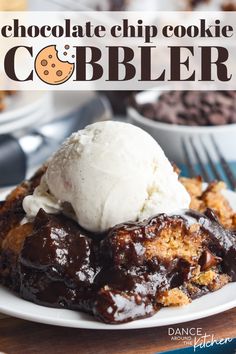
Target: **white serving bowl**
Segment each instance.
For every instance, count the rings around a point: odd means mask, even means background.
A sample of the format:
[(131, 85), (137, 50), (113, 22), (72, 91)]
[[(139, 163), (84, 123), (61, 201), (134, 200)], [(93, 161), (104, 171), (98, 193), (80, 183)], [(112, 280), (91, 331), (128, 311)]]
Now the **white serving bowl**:
[[(184, 163), (186, 162), (182, 145), (183, 140), (187, 141), (192, 137), (196, 145), (200, 143), (200, 139), (204, 142), (206, 146), (210, 151), (212, 156), (216, 161), (216, 156), (210, 138), (212, 136), (214, 137), (226, 159), (231, 160), (236, 160), (236, 124), (232, 124), (217, 126), (185, 126), (165, 123), (161, 123), (145, 117), (138, 112), (135, 108), (128, 106), (128, 116), (129, 122), (138, 126), (150, 133), (158, 142), (164, 150), (168, 158), (178, 164)], [(144, 91), (136, 95), (136, 100), (138, 104), (150, 103), (156, 101), (162, 92), (160, 91)], [(202, 155), (202, 156), (204, 160), (204, 155)]]

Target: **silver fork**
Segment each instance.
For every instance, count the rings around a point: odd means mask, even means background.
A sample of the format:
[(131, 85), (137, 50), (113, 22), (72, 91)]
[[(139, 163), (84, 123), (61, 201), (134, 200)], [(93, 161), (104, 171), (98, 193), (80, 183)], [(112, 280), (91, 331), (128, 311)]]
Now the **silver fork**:
[(208, 148), (200, 136), (197, 142), (191, 137), (182, 140), (182, 147), (184, 154), (188, 171), (189, 176), (192, 177), (199, 175), (199, 173), (193, 160), (197, 163), (201, 175), (204, 181), (208, 183), (214, 180), (223, 180), (232, 190), (236, 191), (236, 179), (233, 171), (229, 164), (224, 157), (216, 141), (213, 136), (210, 136), (211, 148), (217, 158), (217, 159), (222, 171), (218, 170), (217, 165), (210, 153)]

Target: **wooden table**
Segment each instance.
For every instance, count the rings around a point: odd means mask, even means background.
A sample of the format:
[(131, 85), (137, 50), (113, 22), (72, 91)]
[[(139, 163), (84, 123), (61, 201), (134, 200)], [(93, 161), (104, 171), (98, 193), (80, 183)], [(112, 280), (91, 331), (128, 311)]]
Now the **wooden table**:
[[(185, 346), (183, 342), (175, 341), (171, 341), (168, 335), (168, 327), (146, 329), (142, 330), (116, 331), (104, 331), (72, 329), (38, 324), (13, 318), (0, 319), (0, 351), (9, 354), (32, 354), (36, 353), (47, 354), (109, 354), (151, 354)], [(215, 316), (170, 327), (175, 328), (202, 328), (202, 333), (213, 334), (215, 339), (230, 338), (236, 337), (236, 308)]]

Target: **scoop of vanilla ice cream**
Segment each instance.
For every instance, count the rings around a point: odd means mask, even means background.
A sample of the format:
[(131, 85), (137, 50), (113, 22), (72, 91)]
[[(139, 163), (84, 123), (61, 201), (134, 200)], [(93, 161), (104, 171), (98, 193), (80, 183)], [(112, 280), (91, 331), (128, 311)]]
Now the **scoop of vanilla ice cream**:
[[(148, 133), (137, 127), (126, 123), (111, 121), (94, 123), (72, 135), (55, 154), (49, 163), (45, 178), (50, 193), (53, 197), (53, 202), (57, 201), (55, 205), (49, 205), (56, 210), (65, 202), (70, 203), (73, 208), (78, 223), (86, 229), (95, 232), (102, 232), (115, 225), (127, 221), (143, 220), (155, 214), (164, 212), (168, 213), (181, 209), (188, 208), (190, 203), (190, 197), (182, 184), (178, 181), (178, 177), (163, 151), (156, 141)], [(34, 195), (31, 200), (27, 196), (23, 205), (26, 211), (32, 209), (28, 205), (33, 202)], [(47, 204), (44, 198), (42, 207)], [(37, 207), (40, 204), (38, 200)]]
[(45, 175), (41, 178), (41, 182), (38, 187), (35, 188), (34, 193), (33, 195), (29, 195), (24, 198), (23, 202), (23, 206), (24, 210), (26, 213), (28, 218), (32, 218), (36, 216), (40, 208), (43, 208), (45, 212), (49, 213), (50, 214), (55, 214), (61, 212), (63, 209), (61, 205), (59, 200), (57, 200), (50, 192), (49, 194), (48, 186), (46, 181), (46, 177)]

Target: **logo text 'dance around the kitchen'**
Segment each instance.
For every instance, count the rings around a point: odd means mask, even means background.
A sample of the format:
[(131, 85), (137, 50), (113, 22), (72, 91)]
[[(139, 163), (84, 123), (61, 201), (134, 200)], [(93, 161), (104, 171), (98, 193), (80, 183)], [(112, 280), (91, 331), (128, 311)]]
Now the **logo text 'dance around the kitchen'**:
[(118, 12), (114, 13), (106, 12), (82, 12), (78, 13), (52, 13), (26, 13), (1, 13), (0, 48), (2, 61), (0, 71), (1, 78), (0, 83), (3, 87), (16, 84), (18, 89), (53, 89), (57, 88), (82, 90), (91, 88), (92, 83), (96, 89), (136, 90), (153, 88), (157, 86), (164, 88), (183, 89), (208, 87), (223, 88), (236, 88), (235, 75), (235, 34), (233, 22), (233, 14), (217, 13), (180, 13)]

